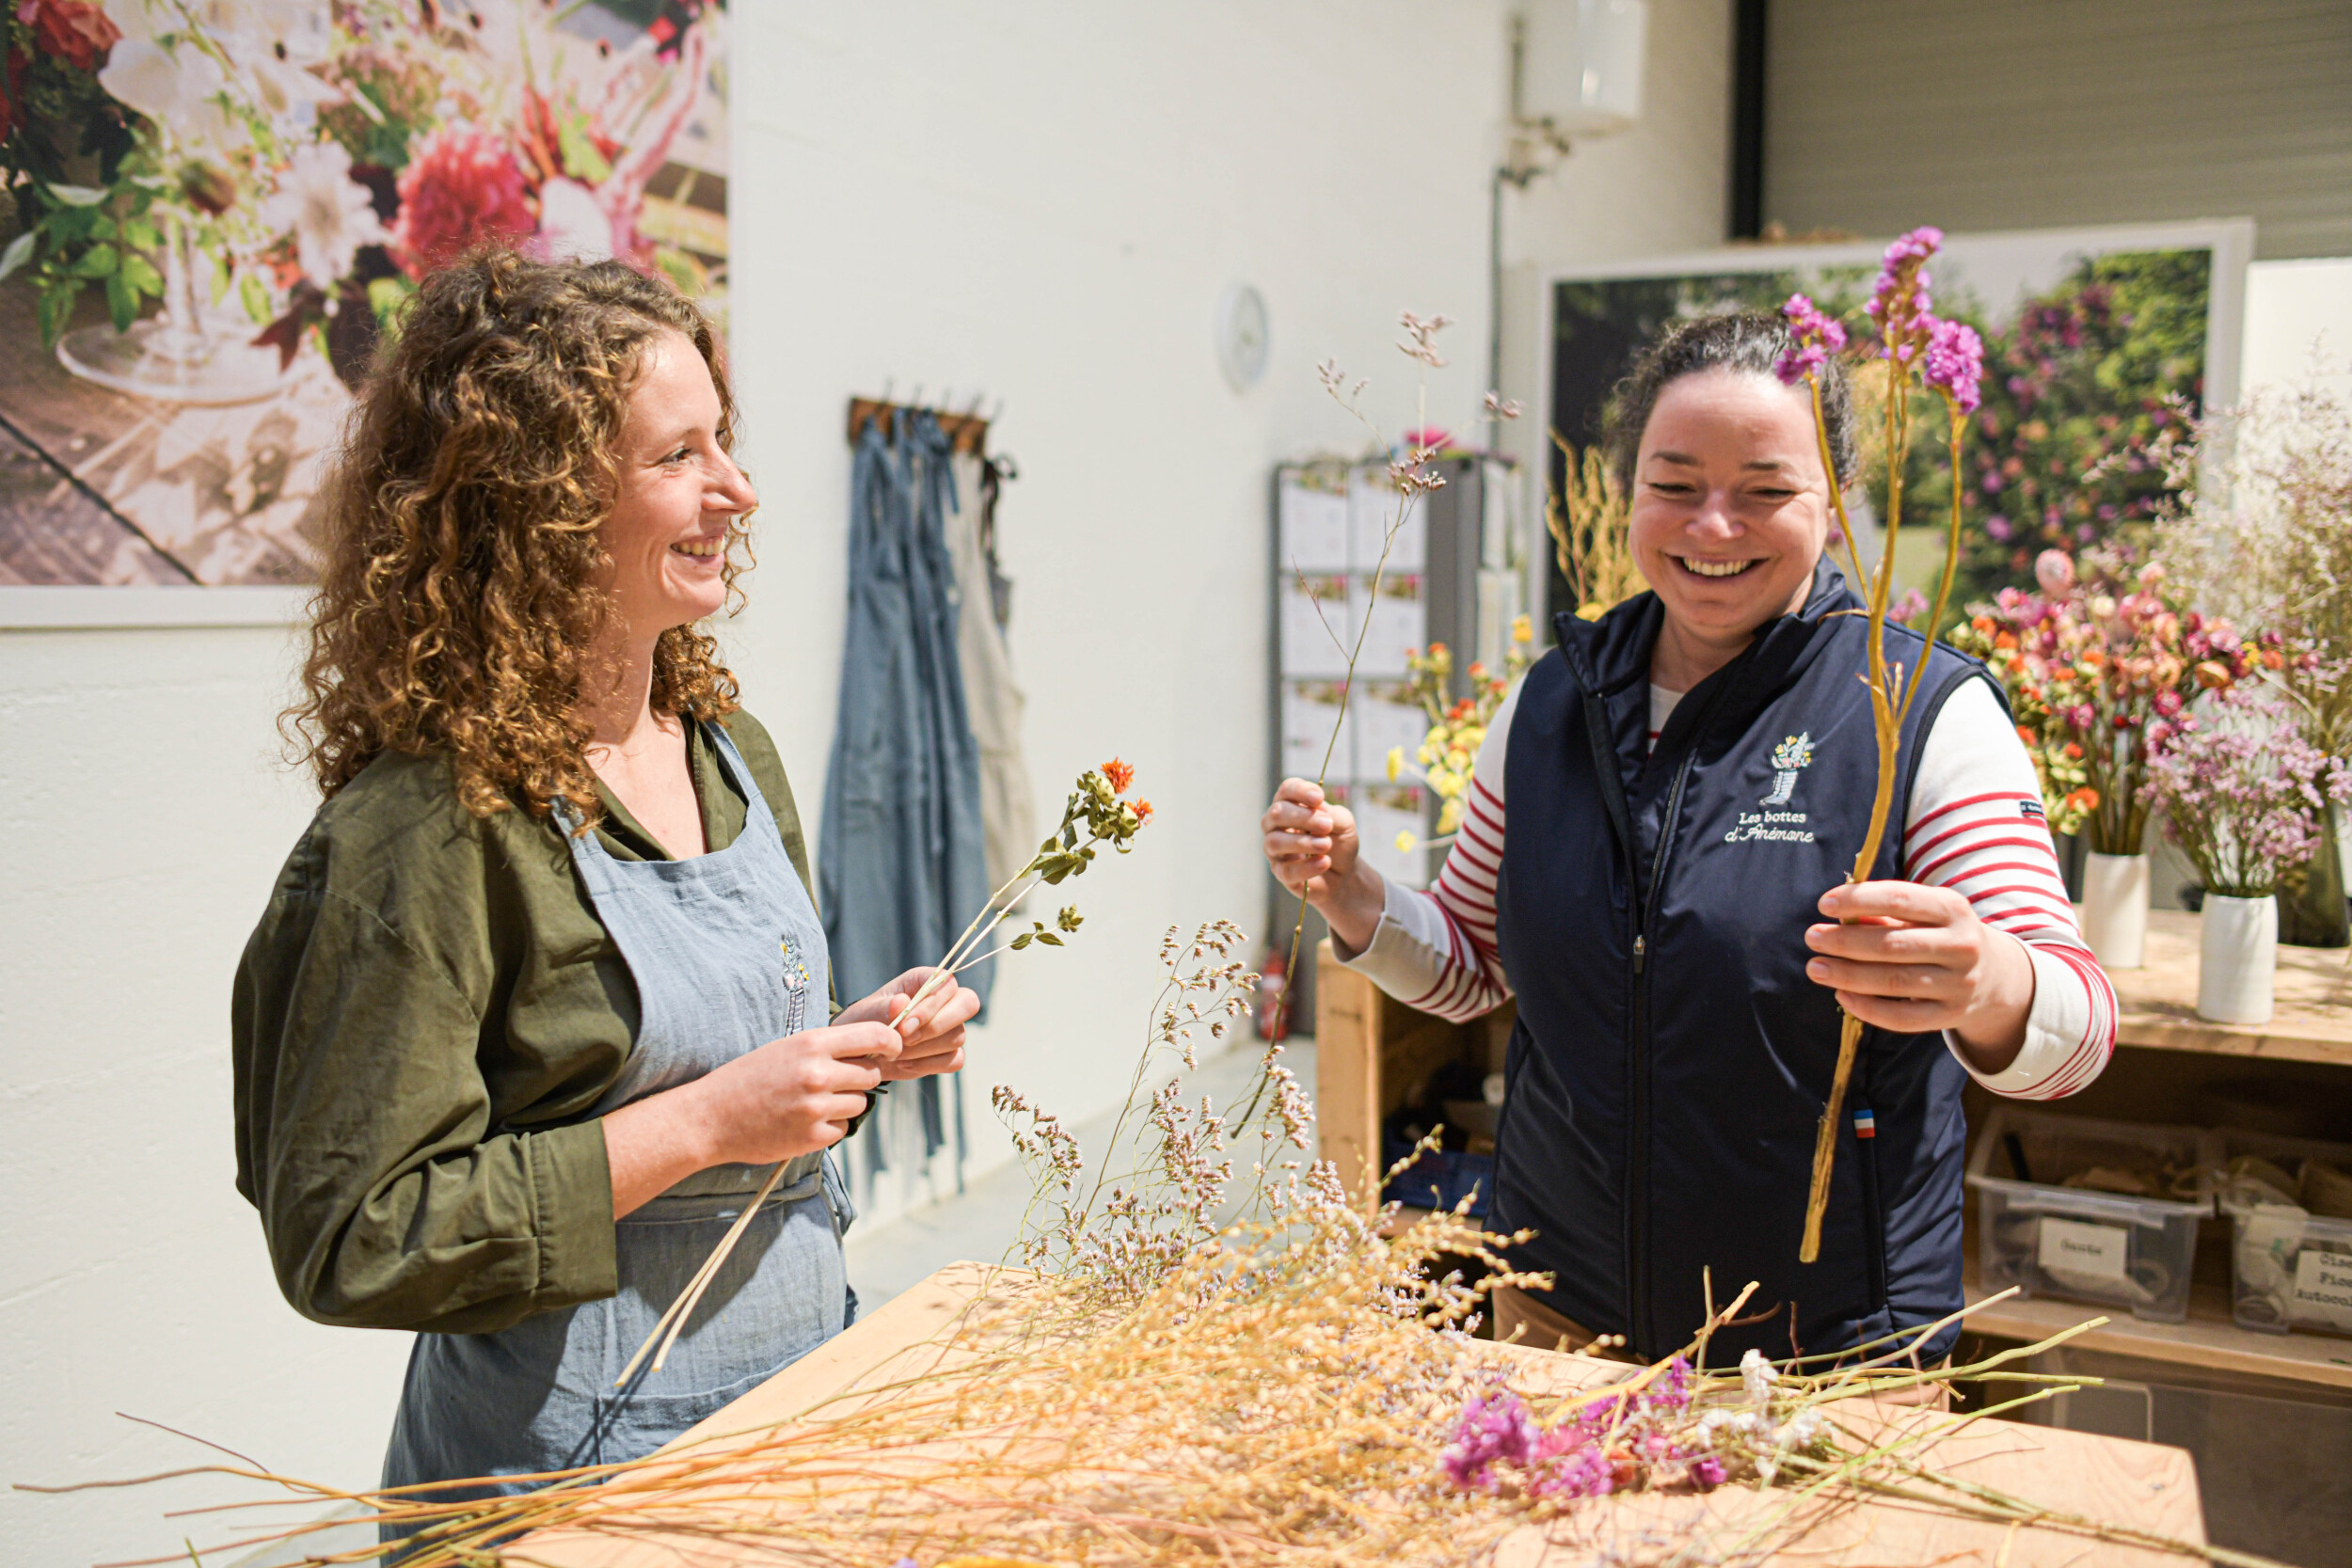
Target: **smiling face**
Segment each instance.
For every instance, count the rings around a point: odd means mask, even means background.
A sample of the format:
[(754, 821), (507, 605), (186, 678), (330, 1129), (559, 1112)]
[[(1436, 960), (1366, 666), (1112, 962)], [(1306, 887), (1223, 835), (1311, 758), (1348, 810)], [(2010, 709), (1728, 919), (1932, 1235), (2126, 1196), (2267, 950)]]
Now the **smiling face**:
[(1662, 603), (1673, 641), (1730, 655), (1744, 647), (1758, 626), (1802, 607), (1829, 531), (1830, 495), (1807, 393), (1768, 375), (1713, 369), (1677, 378), (1661, 389), (1641, 436), (1628, 523), (1637, 562)]
[(709, 371), (690, 339), (666, 327), (644, 344), (613, 456), (617, 479), (614, 502), (601, 527), (600, 540), (611, 562), (603, 581), (630, 642), (648, 643), (668, 629), (714, 615), (725, 603), (724, 561), (731, 528), (758, 503), (751, 483), (720, 443), (722, 404)]

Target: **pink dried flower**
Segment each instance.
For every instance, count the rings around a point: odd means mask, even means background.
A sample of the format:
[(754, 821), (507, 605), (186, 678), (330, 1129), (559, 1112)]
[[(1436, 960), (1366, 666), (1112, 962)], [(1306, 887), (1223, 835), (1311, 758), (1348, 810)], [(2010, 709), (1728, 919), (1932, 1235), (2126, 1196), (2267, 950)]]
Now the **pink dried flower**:
[(1908, 368), (1929, 345), (1934, 319), (1930, 313), (1929, 275), (1924, 269), (1924, 262), (1936, 252), (1944, 237), (1940, 229), (1925, 225), (1897, 239), (1885, 251), (1881, 271), (1866, 310), (1878, 324), (1881, 339), (1880, 356)]
[(1807, 296), (1794, 293), (1781, 309), (1798, 345), (1781, 357), (1775, 368), (1780, 380), (1791, 386), (1822, 369), (1830, 356), (1845, 349), (1848, 336), (1841, 323), (1819, 309)]
[(2044, 594), (2054, 598), (2063, 597), (2073, 591), (2075, 581), (2075, 570), (2073, 559), (2063, 552), (2054, 549), (2043, 551), (2037, 557), (2034, 569), (2037, 582)]
[(1452, 1441), (1439, 1454), (1439, 1467), (1451, 1482), (1463, 1489), (1492, 1489), (1492, 1466), (1499, 1461), (1524, 1467), (1530, 1460), (1537, 1436), (1536, 1427), (1518, 1394), (1504, 1390), (1491, 1395), (1473, 1395), (1464, 1407)]
[(1922, 372), (1927, 385), (1945, 389), (1960, 414), (1972, 413), (1980, 405), (1983, 345), (1976, 329), (1961, 323), (1925, 317), (1928, 327), (1928, 341)]

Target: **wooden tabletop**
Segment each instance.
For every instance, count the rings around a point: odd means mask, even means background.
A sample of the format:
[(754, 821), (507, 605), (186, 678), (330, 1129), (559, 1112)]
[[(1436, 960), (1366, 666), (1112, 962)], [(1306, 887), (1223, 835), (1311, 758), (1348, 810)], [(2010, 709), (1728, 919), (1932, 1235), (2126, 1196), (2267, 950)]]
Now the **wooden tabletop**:
[(2249, 1026), (2219, 1024), (2199, 1018), (2195, 1008), (2199, 973), (2200, 916), (2184, 911), (2150, 911), (2144, 967), (2133, 971), (2110, 971), (2120, 1004), (2118, 1040), (2125, 1045), (2211, 1053), (2352, 1066), (2352, 952), (2280, 945), (2278, 951), (2275, 1014), (2268, 1023)]
[[(1923, 1424), (1945, 1430), (1931, 1449), (1938, 1471), (2056, 1508), (2196, 1544), (2205, 1540), (2193, 1462), (2182, 1449), (1990, 1419), (1962, 1425), (1952, 1418), (1855, 1402), (1840, 1406), (1839, 1420), (1861, 1435)], [(748, 1430), (795, 1423), (821, 1405), (834, 1415), (873, 1395), (857, 1394), (941, 1366), (940, 1332), (969, 1307), (993, 1271), (960, 1263), (940, 1271), (679, 1438), (664, 1453), (693, 1446), (706, 1454)], [(2094, 1561), (2116, 1568), (2156, 1568), (2181, 1560), (2042, 1528), (2016, 1528), (1974, 1521), (1898, 1500), (1827, 1494), (1806, 1505), (1804, 1537), (1767, 1560), (1783, 1568), (1860, 1568), (1863, 1564), (1931, 1563), (1998, 1568), (2054, 1568)], [(1644, 1495), (1592, 1501), (1555, 1521), (1517, 1530), (1502, 1540), (1497, 1560), (1513, 1568), (1569, 1568), (1613, 1549), (1638, 1557), (1647, 1543), (1715, 1538), (1725, 1544), (1772, 1511), (1792, 1507), (1792, 1493), (1727, 1487), (1707, 1496)], [(716, 1540), (709, 1534), (617, 1537), (557, 1530), (532, 1535), (506, 1547), (509, 1556), (550, 1568), (725, 1568), (772, 1560), (755, 1542)], [(1512, 1382), (1529, 1393), (1593, 1386), (1626, 1375), (1620, 1365), (1512, 1347), (1488, 1347), (1513, 1365)], [(761, 1493), (757, 1477), (737, 1475), (725, 1486), (731, 1499), (747, 1500)]]

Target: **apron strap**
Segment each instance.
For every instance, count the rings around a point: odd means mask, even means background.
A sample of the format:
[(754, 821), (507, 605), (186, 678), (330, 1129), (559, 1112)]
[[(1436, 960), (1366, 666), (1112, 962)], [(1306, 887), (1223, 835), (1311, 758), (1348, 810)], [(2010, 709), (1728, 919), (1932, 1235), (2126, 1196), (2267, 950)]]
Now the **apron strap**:
[(781, 836), (781, 829), (775, 827), (773, 816), (755, 777), (723, 724), (713, 721), (698, 721), (715, 752), (723, 770), (747, 802), (747, 832), (752, 822), (765, 822)]

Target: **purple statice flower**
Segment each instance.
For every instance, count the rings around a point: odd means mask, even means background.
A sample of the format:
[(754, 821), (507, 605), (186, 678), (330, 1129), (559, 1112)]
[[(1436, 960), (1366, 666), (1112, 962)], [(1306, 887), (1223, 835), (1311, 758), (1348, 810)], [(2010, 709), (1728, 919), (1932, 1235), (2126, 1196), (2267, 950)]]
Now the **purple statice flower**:
[(1927, 325), (1928, 341), (1922, 373), (1928, 386), (1944, 388), (1960, 413), (1972, 413), (1980, 405), (1983, 344), (1977, 331), (1966, 324), (1933, 318), (1924, 312), (1924, 294), (1920, 296), (1922, 320)]
[(1780, 380), (1791, 386), (1820, 372), (1830, 356), (1845, 349), (1848, 336), (1841, 323), (1818, 309), (1806, 295), (1793, 293), (1781, 310), (1797, 341), (1797, 346), (1782, 356), (1775, 368)]
[(1565, 1500), (1606, 1496), (1615, 1489), (1615, 1466), (1603, 1449), (1585, 1433), (1579, 1423), (1570, 1423), (1542, 1435), (1528, 1487), (1534, 1496), (1557, 1500)]
[(1465, 1405), (1451, 1442), (1439, 1452), (1439, 1468), (1451, 1483), (1465, 1490), (1492, 1488), (1491, 1466), (1499, 1461), (1523, 1466), (1528, 1464), (1539, 1433), (1521, 1399), (1505, 1389), (1493, 1395), (1473, 1395)]
[(1708, 1454), (1694, 1461), (1689, 1467), (1689, 1475), (1693, 1484), (1703, 1490), (1711, 1490), (1724, 1484), (1728, 1478), (1727, 1468), (1721, 1458)]
[(1678, 1354), (1670, 1359), (1649, 1391), (1649, 1399), (1654, 1408), (1677, 1414), (1689, 1406), (1692, 1369), (1687, 1359)]
[(1907, 368), (1929, 342), (1931, 295), (1927, 292), (1930, 277), (1923, 266), (1942, 244), (1943, 230), (1925, 225), (1897, 239), (1884, 252), (1881, 271), (1866, 310), (1878, 325), (1881, 340), (1880, 356)]

